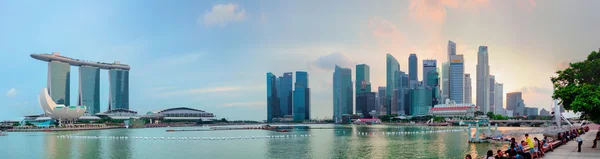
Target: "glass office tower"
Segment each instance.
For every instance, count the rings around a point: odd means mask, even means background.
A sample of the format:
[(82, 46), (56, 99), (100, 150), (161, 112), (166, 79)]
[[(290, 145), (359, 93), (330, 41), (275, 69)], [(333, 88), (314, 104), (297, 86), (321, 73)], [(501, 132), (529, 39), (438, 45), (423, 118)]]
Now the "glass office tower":
[(108, 108), (109, 110), (122, 109), (129, 110), (129, 71), (125, 70), (116, 69), (113, 69), (109, 70), (109, 103)]
[(100, 112), (100, 70), (98, 67), (84, 66), (79, 66), (79, 88), (78, 105), (82, 106), (86, 106), (87, 108), (85, 115), (93, 115)]
[(450, 91), (449, 98), (457, 103), (463, 103), (464, 97), (464, 60), (463, 55), (452, 55), (450, 65), (449, 80)]
[(342, 121), (342, 115), (352, 115), (353, 111), (352, 106), (353, 108), (352, 78), (351, 69), (347, 68), (342, 68), (336, 65), (333, 77), (333, 117), (334, 121), (338, 123)]
[[(409, 80), (414, 81), (418, 81), (418, 60), (417, 55), (413, 53), (414, 54), (410, 54), (409, 59), (409, 70), (408, 72), (409, 76)], [(426, 74), (425, 71), (424, 74)]]
[(266, 76), (266, 80), (267, 84), (266, 83), (267, 89), (267, 122), (272, 122), (273, 118), (277, 118), (281, 116), (279, 116), (280, 109), (279, 111), (279, 106), (280, 102), (279, 101), (276, 81), (277, 83), (277, 77), (273, 74), (269, 72)]
[(280, 114), (283, 118), (286, 115), (292, 115), (292, 104), (293, 74), (292, 72), (286, 72), (280, 78), (280, 89), (278, 89), (279, 96), (280, 102)]
[(309, 120), (310, 118), (310, 90), (309, 85), (308, 76), (307, 72), (301, 71), (297, 71), (296, 74), (296, 80), (295, 85), (294, 83), (295, 88), (293, 92), (293, 117), (294, 121), (300, 121)]
[(364, 64), (358, 64), (360, 65), (356, 65), (356, 77), (355, 82), (356, 80), (355, 87), (355, 94), (357, 94), (357, 95), (364, 92), (371, 92), (370, 73), (370, 68), (368, 65)]
[(68, 63), (57, 61), (50, 61), (48, 64), (48, 78), (47, 82), (48, 92), (53, 101), (60, 105), (70, 106), (70, 66)]
[[(393, 114), (397, 114), (397, 108), (392, 109), (394, 104), (391, 103), (398, 103), (397, 93), (394, 93), (394, 91), (398, 92), (397, 80), (399, 72), (400, 72), (400, 66), (398, 62), (391, 54), (387, 54), (386, 57), (386, 98), (387, 100), (385, 104), (387, 113), (389, 115)], [(395, 112), (391, 110), (396, 110), (396, 112)]]

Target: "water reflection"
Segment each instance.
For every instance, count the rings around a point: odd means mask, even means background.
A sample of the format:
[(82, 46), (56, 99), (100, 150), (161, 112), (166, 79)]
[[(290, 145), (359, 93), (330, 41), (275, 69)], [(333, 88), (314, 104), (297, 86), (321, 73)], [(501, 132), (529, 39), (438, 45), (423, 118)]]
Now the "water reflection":
[[(107, 145), (110, 151), (109, 152), (109, 158), (120, 159), (127, 159), (131, 158), (132, 149), (130, 148), (130, 144), (131, 140), (113, 139), (111, 140), (107, 140)], [(126, 129), (119, 129), (121, 130), (109, 131), (105, 136), (130, 137), (130, 131)], [(140, 151), (144, 151), (142, 146)]]
[[(312, 137), (299, 137), (299, 135), (303, 135), (310, 134), (310, 131), (306, 130), (307, 131), (295, 130), (294, 131), (287, 133), (278, 132), (270, 131), (266, 134), (269, 136), (284, 135), (298, 135), (297, 137), (275, 138), (267, 138), (267, 158), (279, 158), (283, 159), (294, 158), (312, 158), (313, 152), (312, 154), (311, 143)], [(287, 155), (281, 155), (285, 153)]]
[(59, 139), (54, 135), (46, 135), (44, 139), (45, 143), (44, 153), (41, 155), (45, 157), (45, 158), (52, 159), (60, 159), (71, 158), (71, 153), (75, 151), (75, 150), (71, 148), (71, 140), (67, 140)]

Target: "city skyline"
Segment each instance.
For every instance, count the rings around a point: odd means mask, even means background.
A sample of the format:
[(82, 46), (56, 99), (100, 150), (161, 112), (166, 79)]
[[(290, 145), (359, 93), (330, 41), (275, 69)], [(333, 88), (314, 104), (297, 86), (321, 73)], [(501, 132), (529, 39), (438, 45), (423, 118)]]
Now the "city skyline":
[[(1, 101), (7, 109), (0, 113), (0, 120), (15, 120), (27, 114), (41, 114), (37, 101), (39, 90), (47, 85), (46, 64), (30, 58), (28, 54), (59, 52), (69, 57), (97, 61), (121, 61), (137, 68), (129, 74), (130, 90), (130, 108), (141, 113), (168, 107), (185, 106), (209, 111), (229, 119), (265, 120), (266, 108), (265, 71), (280, 75), (287, 71), (303, 70), (310, 73), (312, 118), (331, 118), (332, 74), (335, 63), (349, 69), (362, 62), (370, 66), (370, 83), (373, 88), (386, 86), (385, 61), (383, 57), (388, 53), (397, 58), (402, 72), (409, 72), (407, 58), (413, 52), (421, 59), (436, 59), (440, 65), (449, 59), (446, 48), (449, 39), (456, 43), (456, 54), (464, 54), (465, 72), (476, 77), (477, 46), (489, 46), (489, 73), (504, 85), (504, 92), (522, 92), (525, 105), (551, 110), (552, 85), (550, 79), (556, 70), (565, 68), (569, 62), (583, 60), (591, 50), (597, 50), (600, 33), (594, 31), (600, 24), (594, 20), (594, 7), (600, 5), (599, 1), (581, 1), (577, 3), (554, 1), (434, 1), (427, 3), (416, 1), (387, 1), (375, 4), (361, 1), (291, 2), (256, 2), (233, 1), (211, 2), (176, 2), (172, 3), (131, 1), (75, 2), (3, 2), (0, 18), (6, 25), (0, 27), (2, 47), (0, 62), (5, 78), (0, 80)], [(100, 110), (107, 110), (109, 91), (108, 71), (100, 70)], [(68, 101), (72, 105), (78, 102), (78, 83), (79, 71), (71, 66)], [(472, 77), (473, 90), (477, 84), (476, 79)], [(565, 23), (556, 23), (553, 19), (562, 19)], [(417, 77), (424, 77), (420, 68)], [(531, 60), (546, 57), (542, 60)]]

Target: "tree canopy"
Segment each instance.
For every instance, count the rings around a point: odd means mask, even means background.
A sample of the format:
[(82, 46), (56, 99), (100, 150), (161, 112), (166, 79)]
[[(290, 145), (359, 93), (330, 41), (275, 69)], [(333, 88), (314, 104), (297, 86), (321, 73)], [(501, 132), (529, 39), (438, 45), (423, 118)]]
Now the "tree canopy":
[(583, 117), (590, 120), (600, 121), (600, 53), (595, 51), (588, 55), (586, 60), (580, 62), (570, 63), (570, 66), (566, 69), (557, 71), (557, 76), (551, 78), (554, 88), (553, 99), (558, 99), (560, 105), (561, 103), (566, 110), (572, 110), (575, 112), (581, 112)]

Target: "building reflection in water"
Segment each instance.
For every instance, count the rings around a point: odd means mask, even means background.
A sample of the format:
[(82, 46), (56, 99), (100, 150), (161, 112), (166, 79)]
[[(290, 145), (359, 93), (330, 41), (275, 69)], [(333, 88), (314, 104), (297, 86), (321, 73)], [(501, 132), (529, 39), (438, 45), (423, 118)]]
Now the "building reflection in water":
[(45, 158), (52, 159), (57, 159), (74, 158), (70, 156), (73, 154), (71, 153), (77, 152), (71, 146), (71, 142), (74, 142), (74, 140), (60, 139), (56, 136), (61, 135), (67, 135), (72, 133), (62, 133), (57, 135), (53, 134), (48, 134), (45, 136), (44, 143), (45, 147), (44, 150), (44, 154), (41, 155), (45, 157)]
[[(110, 139), (105, 141), (107, 144), (109, 152), (109, 157), (107, 158), (129, 159), (131, 158), (132, 152), (133, 151), (130, 144), (131, 140), (115, 139)], [(116, 130), (106, 131), (107, 133), (106, 137), (107, 136), (127, 137), (131, 137), (130, 136), (131, 131), (127, 129), (114, 129)]]
[[(314, 158), (312, 150), (310, 146), (311, 144), (312, 137), (293, 137), (289, 138), (268, 138), (267, 147), (267, 158), (310, 158)], [(310, 130), (293, 130), (290, 132), (286, 133), (271, 131), (267, 133), (268, 136), (285, 135), (305, 135), (310, 134)]]

